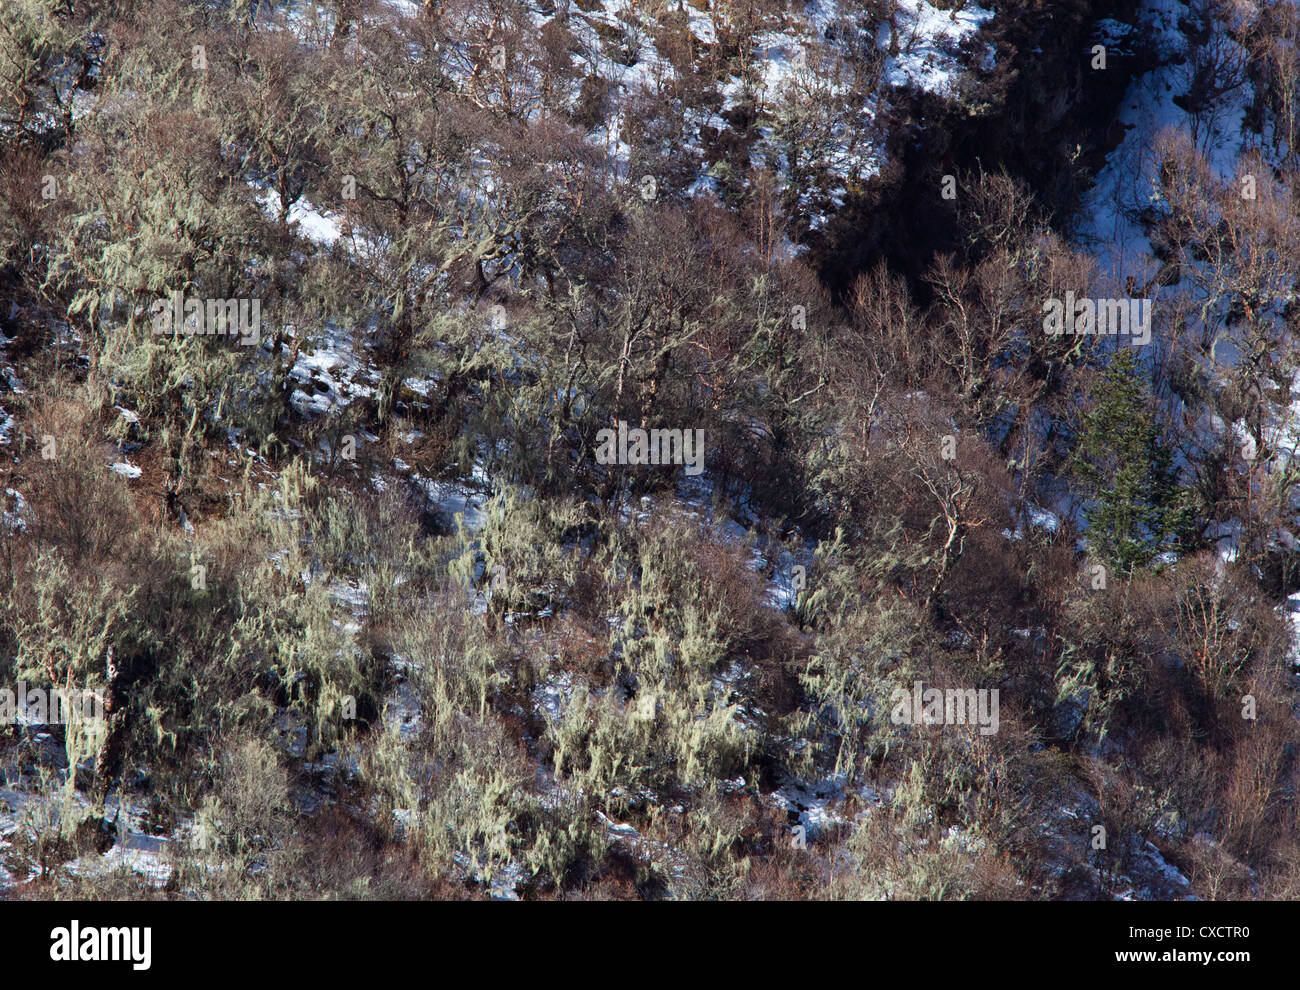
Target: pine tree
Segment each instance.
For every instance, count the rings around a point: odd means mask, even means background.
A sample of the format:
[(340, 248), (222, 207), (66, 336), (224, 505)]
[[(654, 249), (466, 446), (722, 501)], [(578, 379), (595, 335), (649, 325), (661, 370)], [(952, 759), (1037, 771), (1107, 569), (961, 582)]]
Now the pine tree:
[(1100, 377), (1094, 390), (1092, 407), (1083, 415), (1073, 465), (1089, 500), (1085, 509), (1090, 543), (1098, 554), (1121, 573), (1131, 574), (1135, 568), (1145, 567), (1172, 543), (1176, 545), (1188, 526), (1189, 492), (1178, 483), (1168, 446), (1162, 442), (1152, 415), (1150, 390), (1131, 348), (1118, 351)]

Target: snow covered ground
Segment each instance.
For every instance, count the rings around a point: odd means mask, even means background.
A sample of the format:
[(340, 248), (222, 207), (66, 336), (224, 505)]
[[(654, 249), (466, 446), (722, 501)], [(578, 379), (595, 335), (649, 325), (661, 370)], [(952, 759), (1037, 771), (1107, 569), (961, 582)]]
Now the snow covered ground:
[[(1130, 85), (1121, 102), (1115, 123), (1125, 132), (1122, 142), (1112, 151), (1079, 212), (1077, 238), (1097, 259), (1100, 279), (1121, 288), (1131, 275), (1138, 286), (1150, 284), (1160, 266), (1138, 216), (1152, 201), (1156, 163), (1154, 150), (1159, 133), (1169, 128), (1196, 135), (1197, 143), (1221, 178), (1234, 176), (1243, 151), (1257, 143), (1243, 129), (1244, 114), (1254, 95), (1249, 81), (1227, 95), (1215, 112), (1195, 121), (1175, 100), (1188, 92), (1192, 67), (1189, 58), (1193, 47), (1182, 27), (1193, 11), (1184, 0), (1144, 0), (1133, 25), (1109, 19), (1099, 23), (1097, 40), (1119, 53), (1130, 48), (1138, 37), (1149, 42), (1159, 67), (1138, 76)], [(1213, 21), (1211, 30), (1230, 55), (1244, 58), (1246, 54), (1228, 35), (1222, 24)]]

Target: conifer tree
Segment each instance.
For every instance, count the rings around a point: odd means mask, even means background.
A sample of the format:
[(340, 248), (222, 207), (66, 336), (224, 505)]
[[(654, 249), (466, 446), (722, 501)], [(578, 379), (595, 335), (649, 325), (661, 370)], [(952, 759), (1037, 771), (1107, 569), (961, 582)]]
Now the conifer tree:
[(1188, 526), (1189, 492), (1179, 484), (1168, 446), (1163, 443), (1151, 412), (1150, 390), (1131, 348), (1118, 350), (1096, 383), (1092, 406), (1083, 416), (1073, 463), (1088, 501), (1085, 511), (1091, 545), (1110, 564), (1126, 575), (1148, 564), (1172, 543), (1176, 544)]

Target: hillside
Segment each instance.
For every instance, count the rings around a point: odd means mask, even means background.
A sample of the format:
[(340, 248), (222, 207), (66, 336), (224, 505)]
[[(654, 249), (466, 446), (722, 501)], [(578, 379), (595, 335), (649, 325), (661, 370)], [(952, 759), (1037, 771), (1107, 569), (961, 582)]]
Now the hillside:
[(0, 899), (1286, 900), (1300, 897), (1300, 822), (1296, 813), (1300, 654), (1300, 302), (1300, 7), (1292, 0), (190, 0), (4, 0), (0, 15)]

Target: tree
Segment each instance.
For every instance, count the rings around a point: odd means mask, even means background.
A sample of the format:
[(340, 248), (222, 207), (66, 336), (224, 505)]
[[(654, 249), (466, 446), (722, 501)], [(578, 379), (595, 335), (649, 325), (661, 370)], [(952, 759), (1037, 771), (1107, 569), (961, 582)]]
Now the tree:
[(1122, 348), (1112, 358), (1094, 387), (1092, 406), (1083, 416), (1073, 463), (1089, 501), (1085, 509), (1091, 546), (1118, 570), (1130, 575), (1135, 568), (1148, 566), (1158, 554), (1181, 539), (1190, 521), (1189, 493), (1178, 482), (1168, 446), (1162, 442), (1150, 410), (1150, 390), (1131, 348)]

